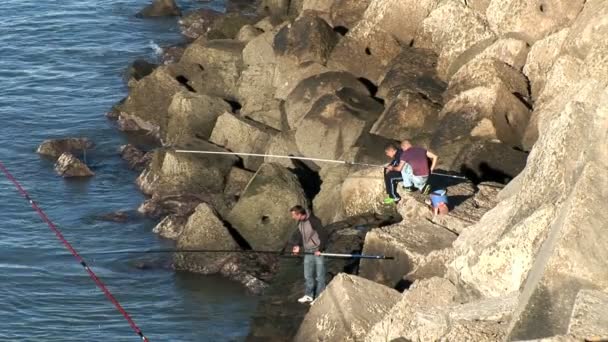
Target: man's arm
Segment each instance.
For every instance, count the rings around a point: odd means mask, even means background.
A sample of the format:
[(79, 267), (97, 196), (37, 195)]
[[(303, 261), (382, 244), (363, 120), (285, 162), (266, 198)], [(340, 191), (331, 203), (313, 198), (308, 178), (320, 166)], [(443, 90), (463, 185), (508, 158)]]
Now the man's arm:
[(326, 247), (328, 236), (326, 231), (322, 223), (317, 217), (313, 216), (309, 218), (312, 228), (316, 231), (320, 241), (319, 250), (320, 251), (324, 251)]
[(401, 172), (405, 165), (405, 161), (401, 160), (400, 160), (399, 164), (397, 166), (393, 167), (392, 166), (392, 171), (394, 171)]
[(437, 164), (438, 158), (438, 156), (433, 153), (429, 151), (427, 151), (426, 156), (432, 160), (432, 162), (430, 167), (430, 171), (433, 172)]

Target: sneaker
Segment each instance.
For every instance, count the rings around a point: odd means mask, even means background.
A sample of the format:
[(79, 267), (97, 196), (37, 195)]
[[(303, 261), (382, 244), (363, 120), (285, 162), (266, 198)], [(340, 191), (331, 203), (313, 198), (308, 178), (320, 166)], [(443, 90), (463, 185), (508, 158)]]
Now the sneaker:
[(398, 198), (394, 199), (396, 198), (386, 197), (388, 198), (385, 198), (383, 202), (385, 203), (383, 204), (394, 204), (398, 203), (401, 199), (402, 198)]
[(311, 303), (310, 301), (310, 306), (313, 306), (317, 299), (314, 299)]
[(422, 194), (427, 195), (430, 193), (431, 188), (429, 184), (425, 184), (421, 190), (420, 190)]
[(305, 295), (297, 300), (299, 301), (297, 302), (302, 303), (309, 303), (313, 302), (313, 298), (311, 296)]
[(404, 185), (403, 189), (407, 192), (410, 193), (415, 191), (417, 189), (413, 186), (405, 187)]

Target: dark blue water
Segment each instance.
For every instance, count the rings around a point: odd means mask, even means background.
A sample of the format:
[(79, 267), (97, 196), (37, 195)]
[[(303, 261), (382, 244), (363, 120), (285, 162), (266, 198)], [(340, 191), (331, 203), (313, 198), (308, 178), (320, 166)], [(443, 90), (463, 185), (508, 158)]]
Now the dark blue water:
[[(138, 57), (155, 58), (154, 46), (179, 41), (179, 33), (174, 19), (145, 21), (132, 17), (148, 0), (1, 0), (0, 5), (0, 143), (0, 159), (9, 168), (90, 264), (152, 341), (241, 341), (248, 330), (248, 320), (257, 302), (238, 285), (219, 278), (180, 274), (162, 268), (141, 270), (133, 266), (142, 256), (94, 256), (92, 252), (166, 247), (168, 242), (160, 240), (151, 232), (154, 222), (139, 219), (126, 223), (102, 222), (91, 218), (96, 215), (117, 210), (134, 210), (143, 199), (133, 183), (135, 176), (118, 157), (118, 147), (126, 141), (104, 117), (104, 113), (127, 92), (121, 75), (128, 63)], [(66, 252), (53, 234), (17, 193), (7, 180), (0, 176), (0, 341), (135, 341), (140, 340), (76, 262)], [(52, 163), (34, 154), (38, 144), (45, 139), (65, 136), (87, 136), (98, 145), (86, 157), (97, 174), (93, 179), (82, 181), (64, 180), (53, 174)], [(147, 260), (160, 264), (167, 262), (170, 256), (145, 256)], [(195, 5), (196, 1), (181, 1), (181, 5)]]

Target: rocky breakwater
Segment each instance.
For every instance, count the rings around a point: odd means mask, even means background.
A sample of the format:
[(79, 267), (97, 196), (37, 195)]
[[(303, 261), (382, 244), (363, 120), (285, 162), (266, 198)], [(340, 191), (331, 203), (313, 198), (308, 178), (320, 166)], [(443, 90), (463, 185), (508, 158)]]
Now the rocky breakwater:
[[(137, 179), (142, 191), (151, 196), (139, 210), (162, 220), (155, 231), (177, 240), (178, 248), (280, 249), (293, 227), (286, 211), (294, 204), (310, 205), (323, 222), (337, 228), (329, 249), (395, 255), (396, 260), (341, 263), (330, 267), (334, 279), (309, 311), (293, 302), (302, 286), (298, 264), (255, 257), (245, 258), (227, 252), (207, 259), (180, 253), (175, 258), (176, 268), (197, 272), (225, 274), (257, 290), (271, 284), (255, 317), (250, 340), (384, 341), (402, 338), (406, 340), (523, 340), (564, 335), (584, 339), (601, 324), (590, 318), (600, 309), (606, 288), (606, 214), (600, 207), (607, 199), (607, 80), (606, 39), (608, 5), (602, 1), (548, 1), (532, 6), (530, 1), (388, 0), (263, 1), (249, 23), (230, 21), (230, 31), (204, 30), (184, 50), (180, 60), (159, 66), (130, 84), (130, 94), (113, 111), (123, 129), (148, 131), (162, 143)], [(433, 217), (423, 195), (403, 193), (397, 208), (383, 205), (384, 188), (381, 168), (279, 159), (179, 153), (176, 149), (243, 152), (314, 157), (375, 164), (385, 163), (384, 144), (406, 138), (439, 154), (441, 171), (465, 174), (470, 181), (434, 175), (430, 181), (435, 188), (448, 188), (451, 210), (448, 215)], [(354, 217), (375, 217), (402, 218), (397, 223), (382, 219), (360, 230)]]

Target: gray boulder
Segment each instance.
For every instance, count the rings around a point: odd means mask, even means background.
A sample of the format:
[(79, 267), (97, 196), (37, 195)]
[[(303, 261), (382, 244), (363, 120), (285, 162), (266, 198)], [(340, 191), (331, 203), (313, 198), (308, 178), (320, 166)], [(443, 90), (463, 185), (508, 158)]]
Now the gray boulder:
[[(239, 248), (227, 229), (211, 207), (207, 204), (203, 203), (198, 206), (195, 211), (189, 218), (182, 232), (177, 239), (177, 250), (199, 249), (216, 250), (238, 250)], [(233, 256), (233, 253), (178, 253), (174, 254), (174, 264), (177, 270), (187, 270), (204, 274), (214, 274), (219, 272), (227, 261)]]
[(153, 232), (159, 235), (164, 238), (173, 240), (177, 240), (180, 235), (184, 229), (187, 222), (187, 218), (177, 215), (173, 214), (164, 217), (153, 229)]
[(149, 75), (140, 80), (134, 85), (125, 101), (117, 106), (119, 113), (119, 120), (131, 122), (128, 126), (131, 129), (140, 129), (148, 131), (159, 137), (165, 133), (168, 121), (168, 109), (174, 94), (185, 88), (182, 85), (169, 67), (162, 66), (157, 68)]
[(414, 46), (424, 48), (432, 48), (439, 56), (437, 70), (439, 77), (444, 80), (449, 80), (454, 73), (471, 58), (476, 55), (472, 52), (467, 59), (460, 57), (470, 49), (479, 50), (480, 44), (488, 46), (494, 41), (495, 35), (490, 28), (484, 17), (474, 10), (466, 6), (462, 1), (443, 1), (423, 20), (414, 40)]
[(497, 0), (492, 0), (487, 8), (486, 15), (491, 28), (500, 35), (509, 34), (516, 34), (522, 37), (531, 43), (543, 38), (548, 34), (555, 32), (569, 25), (578, 15), (583, 8), (585, 1), (581, 0), (575, 0), (564, 2), (558, 0), (546, 1), (539, 5), (539, 4), (523, 0), (509, 0), (505, 1)]
[(317, 75), (311, 76), (302, 80), (287, 97), (285, 103), (285, 110), (288, 124), (291, 129), (296, 129), (299, 125), (301, 121), (311, 109), (318, 99), (325, 95), (334, 93), (343, 88), (351, 88), (362, 94), (370, 95), (368, 89), (355, 77), (351, 74), (346, 72), (337, 72), (331, 71)]
[(90, 177), (96, 174), (90, 170), (87, 165), (70, 153), (65, 152), (59, 156), (55, 165), (55, 170), (57, 174), (61, 176), (66, 178), (77, 177)]
[[(358, 77), (362, 77), (375, 84), (378, 84), (391, 62), (402, 50), (402, 45), (394, 36), (378, 27), (371, 21), (365, 20), (361, 20), (340, 40), (332, 52), (327, 65), (331, 68), (349, 72)], [(365, 64), (364, 68), (360, 67)]]
[(297, 204), (307, 207), (307, 200), (296, 176), (280, 165), (270, 163), (261, 165), (256, 173), (248, 184), (240, 198), (227, 217), (228, 222), (240, 233), (253, 249), (266, 250), (279, 250), (284, 247), (288, 239), (295, 229), (295, 224), (289, 213), (289, 209)]
[[(229, 113), (224, 113), (218, 119), (210, 138), (210, 142), (235, 152), (254, 153), (264, 154), (273, 136), (279, 132), (269, 127), (264, 126), (253, 121), (233, 115)], [(243, 156), (242, 159), (245, 168), (254, 171), (258, 169), (265, 159), (258, 157), (253, 157)]]
[(440, 226), (433, 224), (426, 220), (416, 218), (410, 220), (406, 218), (400, 223), (382, 228), (374, 229), (366, 235), (363, 252), (364, 254), (393, 256), (396, 260), (382, 264), (376, 261), (366, 260), (361, 260), (359, 275), (366, 278), (394, 288), (403, 286), (402, 280), (406, 274), (413, 270), (424, 261), (424, 257), (433, 251), (450, 247), (457, 235)]
[(346, 88), (331, 95), (326, 95), (318, 99), (297, 127), (295, 138), (299, 151), (308, 156), (330, 159), (337, 159), (357, 142), (364, 133), (368, 132), (383, 110), (383, 106), (375, 100), (352, 89)]
[(177, 4), (174, 0), (153, 0), (153, 2), (142, 9), (136, 16), (144, 18), (145, 17), (151, 17), (174, 16), (181, 16), (181, 11)]
[(182, 91), (175, 94), (168, 109), (170, 117), (165, 141), (172, 146), (179, 146), (190, 141), (196, 137), (203, 139), (209, 139), (219, 116), (231, 109), (229, 104), (221, 98), (189, 92)]
[(65, 138), (61, 139), (52, 139), (46, 140), (41, 143), (37, 149), (37, 153), (41, 155), (57, 158), (64, 153), (76, 154), (80, 154), (94, 147), (94, 143), (87, 138)]
[(143, 151), (131, 144), (127, 144), (120, 147), (121, 158), (128, 162), (129, 168), (140, 172), (148, 166), (152, 158), (152, 153)]
[(568, 330), (568, 334), (583, 339), (591, 341), (604, 340), (608, 339), (608, 314), (607, 310), (608, 300), (608, 293), (601, 291), (581, 290), (576, 297)]
[(424, 134), (431, 134), (438, 124), (438, 114), (441, 108), (440, 106), (430, 101), (425, 97), (418, 93), (412, 93), (405, 91), (401, 91), (387, 106), (383, 113), (374, 124), (370, 131), (372, 133), (396, 140), (400, 141), (406, 138), (410, 138)]
[(369, 329), (384, 316), (399, 299), (400, 295), (397, 291), (365, 279), (355, 276), (339, 273), (332, 281), (316, 301), (305, 317), (295, 338), (295, 342), (315, 341), (319, 340), (326, 341), (343, 341), (348, 342), (361, 341)]
[(294, 60), (298, 64), (313, 62), (325, 65), (331, 52), (338, 41), (338, 36), (328, 24), (321, 18), (314, 16), (302, 16), (292, 23), (282, 28), (277, 34), (274, 39), (273, 45), (275, 53), (280, 56), (286, 56)]
[(173, 66), (174, 72), (180, 76), (180, 82), (184, 83), (197, 92), (222, 98), (232, 100), (237, 100), (237, 90), (240, 74), (244, 68), (242, 55), (244, 44), (240, 42), (232, 40), (210, 40), (202, 43), (198, 41), (190, 45), (185, 51), (180, 61), (177, 65)]

